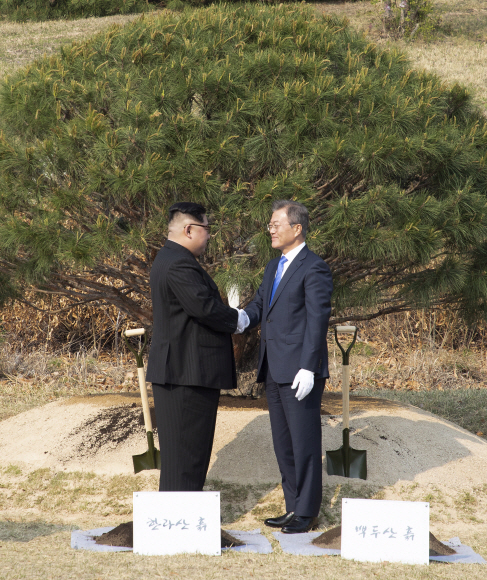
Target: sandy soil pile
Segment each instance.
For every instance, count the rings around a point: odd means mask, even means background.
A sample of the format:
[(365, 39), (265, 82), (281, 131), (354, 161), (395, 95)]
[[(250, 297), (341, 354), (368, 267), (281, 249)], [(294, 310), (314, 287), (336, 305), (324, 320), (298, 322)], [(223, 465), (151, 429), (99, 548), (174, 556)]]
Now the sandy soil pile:
[[(0, 465), (16, 464), (28, 470), (48, 467), (57, 470), (82, 470), (105, 474), (133, 474), (132, 456), (147, 451), (147, 444), (139, 398), (136, 393), (125, 393), (120, 395), (97, 395), (54, 402), (0, 422)], [(429, 484), (443, 483), (451, 489), (484, 484), (487, 461), (487, 442), (452, 423), (416, 408), (384, 400), (351, 397), (351, 447), (367, 450), (368, 484), (386, 486), (402, 481)], [(218, 415), (213, 453), (210, 465), (209, 478), (242, 484), (280, 482), (280, 477), (272, 447), (270, 424), (264, 400), (253, 401), (247, 409), (232, 407), (238, 402), (228, 397), (223, 399)], [(325, 394), (322, 417), (324, 450), (338, 449), (342, 442), (340, 395)], [(362, 484), (363, 480), (349, 480), (336, 476), (327, 476), (325, 470), (324, 483), (344, 482)]]

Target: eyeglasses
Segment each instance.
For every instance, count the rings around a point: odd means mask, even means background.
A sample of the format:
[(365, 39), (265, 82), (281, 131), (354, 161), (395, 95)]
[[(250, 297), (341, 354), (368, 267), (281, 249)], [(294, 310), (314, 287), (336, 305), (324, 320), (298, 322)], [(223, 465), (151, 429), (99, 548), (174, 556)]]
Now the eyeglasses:
[(285, 225), (290, 225), (291, 227), (297, 224), (292, 223), (284, 224), (281, 224), (277, 222), (273, 222), (275, 223), (270, 223), (266, 226), (268, 231), (274, 230), (276, 231), (281, 227)]
[(185, 224), (185, 226), (183, 227), (190, 226), (194, 226), (203, 227), (207, 232), (211, 232), (211, 225), (205, 225), (201, 224), (189, 223), (190, 224)]

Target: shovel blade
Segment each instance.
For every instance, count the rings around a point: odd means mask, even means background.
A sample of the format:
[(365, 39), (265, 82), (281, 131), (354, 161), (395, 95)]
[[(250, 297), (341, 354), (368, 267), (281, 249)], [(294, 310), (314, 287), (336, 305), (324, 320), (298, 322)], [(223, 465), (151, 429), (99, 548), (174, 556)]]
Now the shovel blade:
[(152, 432), (148, 431), (147, 436), (149, 449), (145, 453), (133, 456), (134, 473), (136, 474), (144, 470), (161, 469), (161, 464), (160, 451), (154, 447), (154, 443), (153, 436)]
[(142, 454), (133, 456), (134, 473), (136, 474), (143, 470), (160, 469), (161, 466), (160, 461), (160, 453), (157, 449), (153, 454), (149, 450)]
[(343, 437), (343, 444), (340, 449), (326, 452), (327, 464), (327, 471), (328, 475), (336, 475), (353, 478), (366, 479), (367, 473), (366, 450), (357, 450), (350, 447), (349, 442), (349, 429), (345, 428), (342, 433)]
[(348, 462), (345, 456), (346, 454), (343, 445), (340, 449), (326, 452), (327, 468), (327, 474), (353, 478), (367, 479), (367, 467), (366, 450), (357, 450), (349, 447), (348, 452)]

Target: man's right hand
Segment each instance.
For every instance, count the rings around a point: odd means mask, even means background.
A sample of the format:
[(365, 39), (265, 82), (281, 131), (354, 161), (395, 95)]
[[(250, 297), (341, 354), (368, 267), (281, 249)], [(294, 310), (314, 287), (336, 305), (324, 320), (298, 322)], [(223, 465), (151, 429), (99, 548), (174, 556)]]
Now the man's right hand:
[(238, 312), (238, 319), (237, 328), (234, 334), (240, 334), (244, 332), (244, 331), (250, 323), (249, 317), (248, 316), (246, 312), (242, 309), (236, 309)]

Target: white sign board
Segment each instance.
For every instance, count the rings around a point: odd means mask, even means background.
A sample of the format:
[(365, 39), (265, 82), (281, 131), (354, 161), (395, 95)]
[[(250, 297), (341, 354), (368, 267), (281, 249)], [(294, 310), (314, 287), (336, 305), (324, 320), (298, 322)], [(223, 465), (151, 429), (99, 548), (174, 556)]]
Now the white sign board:
[(429, 502), (415, 502), (355, 499), (342, 498), (341, 558), (360, 561), (377, 562), (385, 561), (409, 564), (429, 564)]
[(134, 533), (133, 553), (143, 555), (170, 555), (182, 553), (198, 553), (208, 555), (221, 555), (220, 498), (220, 492), (134, 492), (133, 497)]

